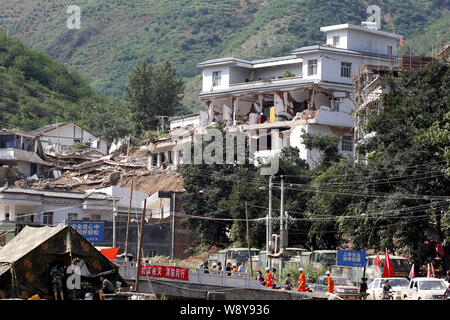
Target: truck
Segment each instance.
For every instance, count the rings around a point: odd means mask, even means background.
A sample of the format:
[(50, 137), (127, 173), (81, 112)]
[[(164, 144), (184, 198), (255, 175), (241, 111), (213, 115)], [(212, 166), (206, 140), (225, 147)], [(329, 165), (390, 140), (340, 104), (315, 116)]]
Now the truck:
[[(247, 270), (249, 270), (249, 265), (250, 261), (249, 256), (249, 252), (248, 248), (230, 248), (221, 250), (216, 254), (209, 254), (208, 261), (211, 267), (213, 263), (221, 262), (224, 270), (228, 262), (232, 264), (236, 263), (236, 265), (239, 265), (241, 261), (245, 261)], [(252, 265), (254, 271), (258, 261), (258, 257), (260, 250), (255, 248), (251, 248)]]
[(310, 263), (312, 264), (313, 268), (317, 270), (323, 267), (329, 268), (337, 263), (337, 250), (313, 250), (310, 259)]
[[(302, 265), (303, 260), (309, 260), (309, 256), (304, 254), (308, 253), (307, 249), (299, 248), (292, 247), (290, 248), (285, 248), (284, 253), (282, 257), (278, 257), (272, 258), (272, 266), (280, 270), (280, 263), (282, 263), (282, 268), (289, 267), (287, 266), (293, 265), (298, 266)], [(260, 251), (260, 252), (257, 258), (257, 265), (256, 263), (257, 268), (264, 268), (268, 265), (268, 261), (269, 257), (267, 255), (267, 251)], [(308, 257), (308, 259), (305, 258)]]
[[(390, 260), (393, 267), (394, 273), (393, 277), (404, 277), (402, 278), (408, 277), (411, 269), (411, 264), (407, 258), (401, 256), (397, 256), (389, 255)], [(367, 257), (366, 268), (366, 278), (371, 279), (377, 277), (376, 273), (375, 266), (376, 255), (372, 255)], [(379, 266), (380, 273), (379, 277), (382, 275), (384, 268), (385, 255), (379, 255), (381, 263)]]

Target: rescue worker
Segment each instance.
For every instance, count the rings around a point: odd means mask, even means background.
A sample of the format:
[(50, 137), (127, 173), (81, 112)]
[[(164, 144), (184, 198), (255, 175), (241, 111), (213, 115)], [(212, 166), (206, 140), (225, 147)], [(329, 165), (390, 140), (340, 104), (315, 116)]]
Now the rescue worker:
[(331, 276), (330, 271), (327, 271), (326, 274), (328, 278), (328, 282), (326, 283), (328, 283), (327, 292), (330, 293), (334, 293), (334, 281)]
[(303, 268), (299, 268), (299, 273), (300, 271), (299, 278), (297, 285), (297, 292), (306, 292), (306, 279), (305, 275), (303, 271)]
[(216, 272), (217, 268), (217, 264), (215, 263), (213, 263), (212, 271), (215, 272)]
[(232, 276), (235, 276), (238, 271), (236, 263), (233, 263), (233, 268), (232, 269), (233, 273)]
[(265, 287), (267, 287), (272, 288), (273, 286), (274, 281), (269, 267), (267, 267), (265, 268), (266, 272), (266, 277), (264, 281), (265, 285)]

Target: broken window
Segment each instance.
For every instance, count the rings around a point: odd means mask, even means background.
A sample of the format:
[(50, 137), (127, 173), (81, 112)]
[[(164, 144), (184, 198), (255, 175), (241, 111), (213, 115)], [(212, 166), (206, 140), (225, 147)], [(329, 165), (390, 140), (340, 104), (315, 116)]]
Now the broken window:
[(341, 77), (350, 78), (351, 76), (351, 63), (343, 62), (341, 64)]
[(220, 86), (221, 84), (221, 71), (215, 71), (217, 72), (213, 72), (213, 86)]
[(353, 137), (349, 135), (344, 135), (342, 138), (342, 151), (353, 151)]
[(317, 59), (313, 59), (315, 60), (308, 60), (308, 76), (315, 75), (317, 75)]

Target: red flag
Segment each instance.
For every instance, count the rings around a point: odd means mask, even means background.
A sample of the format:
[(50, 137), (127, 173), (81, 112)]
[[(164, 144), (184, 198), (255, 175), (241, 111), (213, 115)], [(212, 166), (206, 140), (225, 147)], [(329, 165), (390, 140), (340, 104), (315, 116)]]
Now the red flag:
[(411, 268), (410, 274), (409, 275), (410, 280), (411, 279), (415, 277), (414, 264), (413, 264)]
[(101, 249), (101, 254), (102, 254), (107, 258), (112, 260), (116, 259), (117, 253), (118, 255), (119, 248), (104, 248), (106, 249)]
[(391, 263), (387, 249), (386, 248), (385, 257), (385, 261), (383, 274), (383, 278), (393, 277), (394, 276), (394, 272), (393, 267)]
[(375, 266), (375, 274), (378, 278), (380, 275), (380, 270), (379, 266), (381, 263), (381, 261), (378, 252), (377, 254), (374, 266)]

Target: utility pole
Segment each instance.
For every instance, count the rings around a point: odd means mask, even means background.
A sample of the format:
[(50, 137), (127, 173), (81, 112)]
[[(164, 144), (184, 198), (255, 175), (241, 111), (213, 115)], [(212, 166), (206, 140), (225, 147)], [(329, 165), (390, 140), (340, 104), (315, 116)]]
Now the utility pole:
[[(134, 178), (132, 175), (131, 183), (130, 198), (129, 202), (129, 206), (127, 222), (126, 236), (125, 243), (125, 261), (128, 261), (128, 242), (129, 230), (130, 220), (131, 210), (133, 191), (133, 182)], [(126, 264), (127, 266), (129, 265), (127, 264)]]
[(145, 221), (146, 203), (146, 199), (144, 199), (144, 203), (143, 210), (141, 218), (140, 232), (139, 237), (138, 251), (136, 265), (136, 275), (135, 288), (135, 292), (138, 292), (138, 289), (140, 277), (140, 273), (141, 257), (143, 237), (144, 225)]
[(116, 219), (117, 209), (115, 201), (115, 197), (113, 195), (113, 210), (112, 214), (113, 228), (113, 245), (112, 245), (115, 249), (116, 245)]
[(246, 225), (247, 239), (249, 256), (250, 266), (250, 277), (254, 276), (253, 275), (252, 260), (251, 249), (250, 238), (249, 229), (248, 212), (248, 206), (246, 201), (245, 203), (246, 223)]
[[(283, 250), (284, 248), (285, 239), (284, 216), (284, 183), (283, 176), (281, 176), (281, 182), (280, 209), (280, 250)], [(280, 268), (279, 273), (281, 276), (282, 268), (283, 258), (284, 257), (280, 256)]]
[(171, 257), (172, 261), (174, 259), (174, 255), (175, 233), (175, 210), (176, 212), (175, 206), (176, 202), (175, 200), (176, 194), (174, 191), (172, 194), (172, 202), (171, 223), (172, 227), (171, 228)]
[[(266, 247), (267, 254), (270, 254), (269, 250), (271, 242), (272, 236), (272, 181), (273, 177), (272, 174), (269, 178), (269, 211), (267, 224)], [(271, 258), (268, 258), (268, 267), (271, 268)]]

